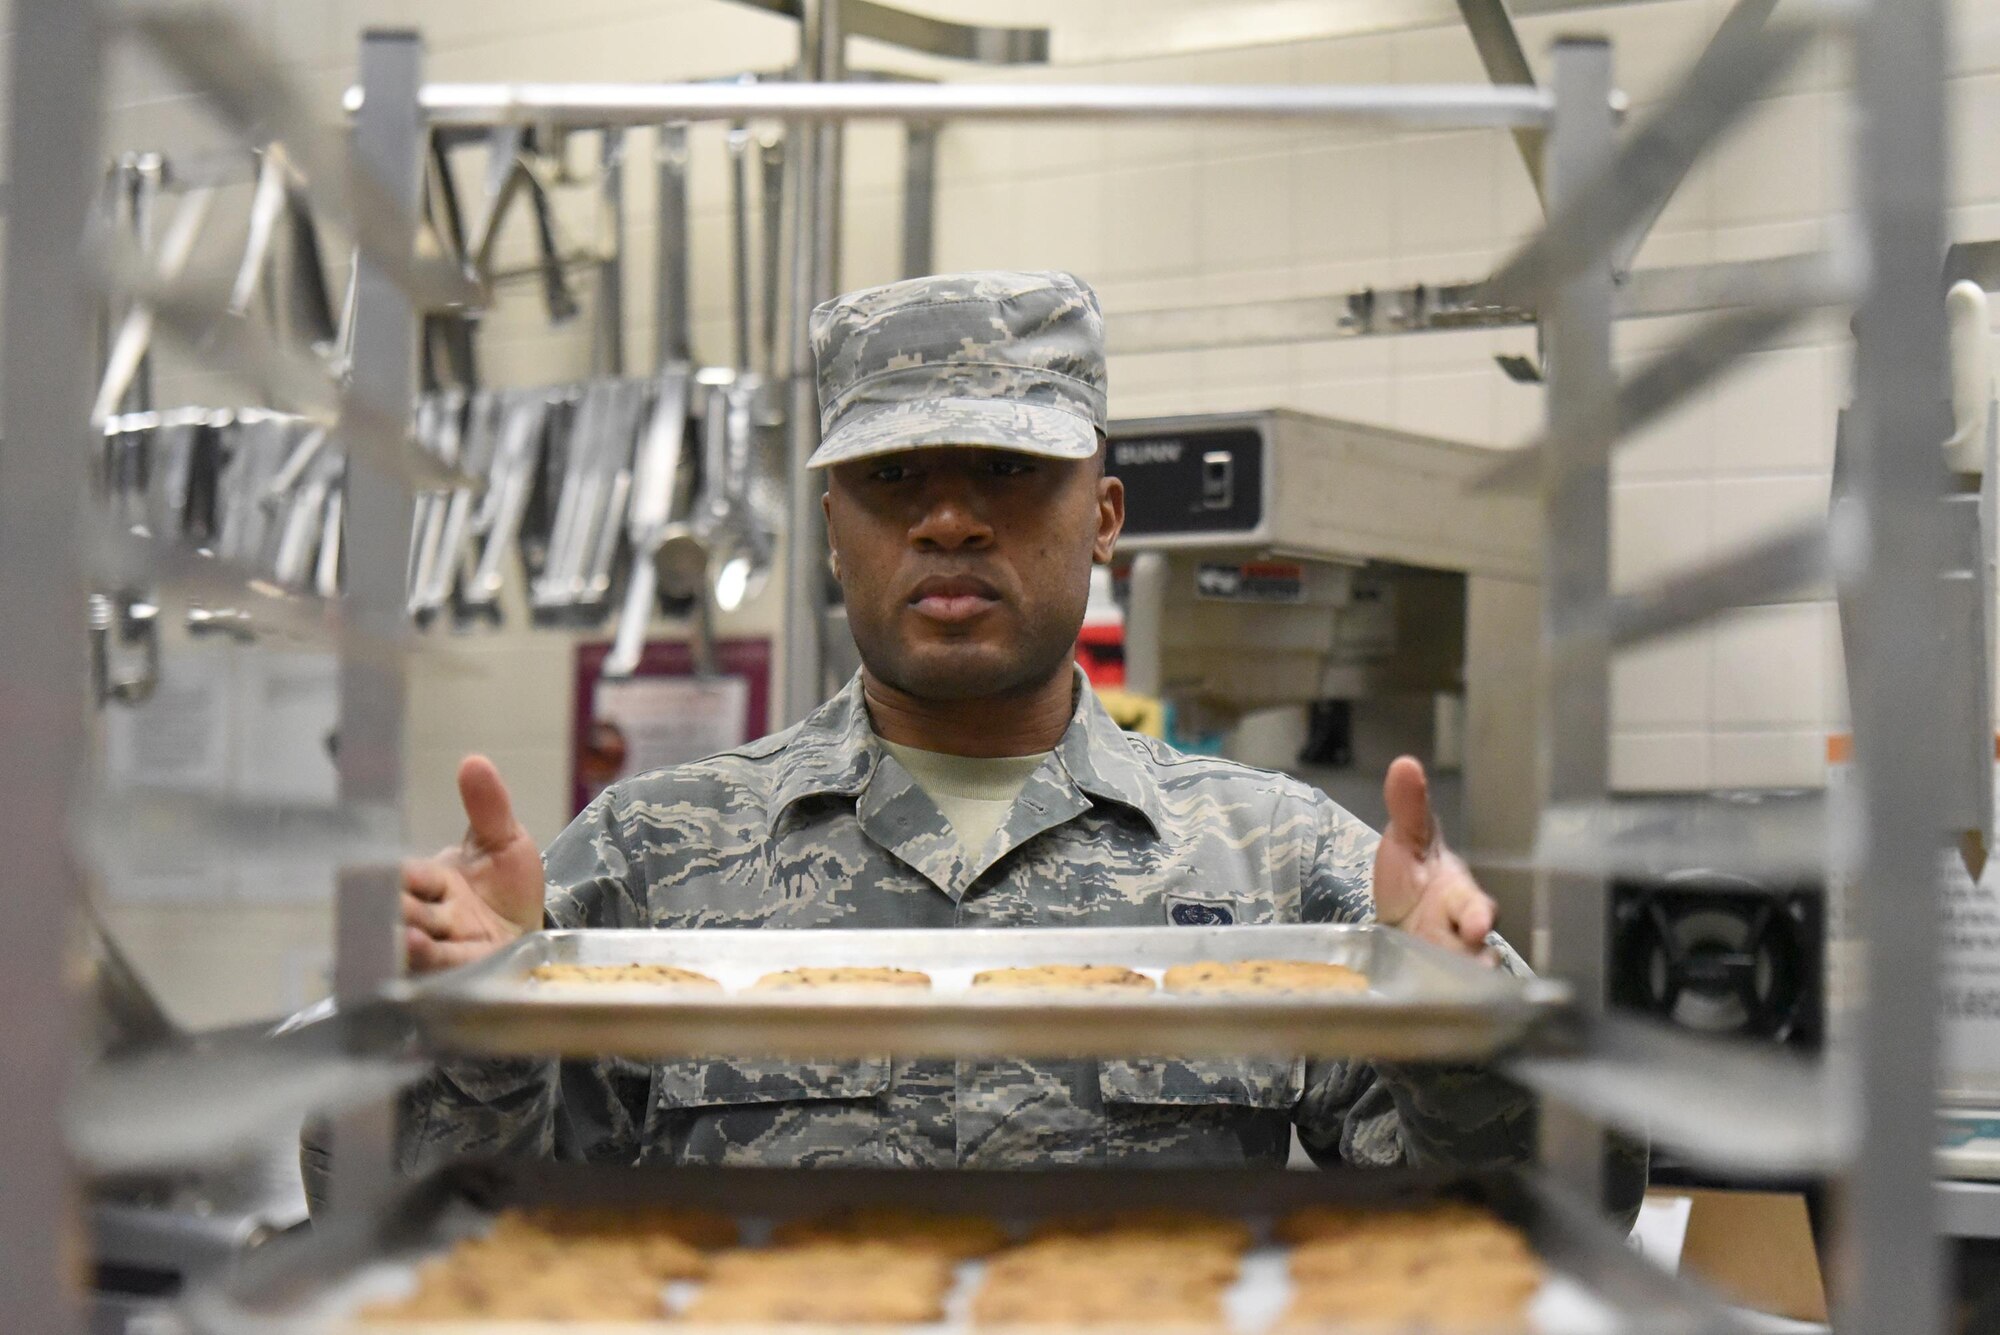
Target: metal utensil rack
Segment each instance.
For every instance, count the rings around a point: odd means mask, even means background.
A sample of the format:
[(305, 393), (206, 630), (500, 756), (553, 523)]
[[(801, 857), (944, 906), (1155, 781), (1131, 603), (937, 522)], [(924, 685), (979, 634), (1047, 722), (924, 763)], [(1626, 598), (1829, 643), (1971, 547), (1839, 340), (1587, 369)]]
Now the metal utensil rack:
[[(1588, 1200), (1600, 1185), (1599, 1119), (1636, 1125), (1699, 1155), (1705, 1136), (1727, 1128), (1730, 1156), (1828, 1168), (1843, 1179), (1842, 1330), (1872, 1334), (1942, 1329), (1942, 1289), (1931, 1179), (1939, 781), (1928, 762), (1937, 742), (1935, 507), (1946, 493), (1943, 463), (1930, 429), (1943, 385), (1944, 339), (1935, 281), (1942, 248), (1944, 20), (1939, 0), (1829, 3), (1729, 43), (1620, 146), (1609, 47), (1586, 40), (1558, 44), (1552, 86), (1293, 88), (841, 85), (839, 0), (802, 0), (802, 68), (818, 80), (781, 85), (424, 85), (414, 33), (372, 33), (364, 40), (351, 179), (343, 156), (289, 145), (321, 185), (342, 185), (360, 249), (353, 382), (339, 394), (351, 459), (347, 594), (330, 624), (342, 649), (342, 814), (324, 832), (344, 853), (336, 992), (362, 1014), (395, 967), (394, 873), (385, 863), (400, 810), (405, 558), (411, 497), (403, 446), (419, 311), (477, 295), (414, 258), (419, 156), (427, 126), (470, 122), (596, 125), (704, 119), (775, 119), (818, 126), (816, 160), (795, 154), (791, 284), (794, 466), (812, 449), (816, 420), (801, 316), (832, 280), (831, 180), (844, 119), (1155, 118), (1354, 121), (1402, 127), (1485, 127), (1544, 132), (1549, 225), (1484, 285), (1483, 304), (1538, 312), (1548, 361), (1548, 431), (1495, 480), (1534, 478), (1544, 502), (1544, 819), (1536, 854), (1546, 878), (1547, 969), (1576, 989), (1570, 1047), (1524, 1055), (1513, 1069), (1554, 1097), (1544, 1116), (1544, 1158), (1555, 1180)], [(1857, 828), (1840, 833), (1858, 872), (1853, 917), (1879, 974), (1845, 1061), (1807, 1067), (1750, 1057), (1603, 1014), (1606, 877), (1662, 836), (1661, 824), (1607, 807), (1608, 673), (1612, 653), (1831, 572), (1848, 593), (1868, 647), (1851, 682), (1861, 803)], [(13, 1280), (0, 1295), (0, 1327), (40, 1332), (76, 1328), (61, 1239), (75, 1203), (62, 1114), (74, 1049), (62, 975), (63, 941), (83, 881), (68, 834), (83, 791), (83, 599), (95, 553), (82, 514), (90, 266), (76, 247), (96, 154), (102, 6), (80, 0), (38, 0), (23, 13), (13, 48), (9, 150), (16, 181), (7, 233), (0, 514), (0, 826), (11, 861), (9, 932), (0, 935), (0, 975), (28, 1022), (0, 1032), (6, 1197), (0, 1240)], [(1856, 499), (1838, 526), (1804, 529), (1667, 584), (1614, 597), (1608, 585), (1609, 465), (1617, 438), (1809, 309), (1851, 301), (1857, 306)], [(1860, 230), (1850, 253), (1770, 272), (1767, 287), (1622, 384), (1612, 371), (1613, 256), (1692, 161), (1816, 38), (1852, 43)], [(786, 713), (801, 713), (818, 689), (813, 524), (793, 524)], [(183, 72), (238, 120), (284, 122), (287, 105), (261, 70), (204, 60), (182, 40)], [(341, 1128), (350, 1209), (388, 1189), (386, 1108)], [(1750, 825), (1717, 836), (1709, 862), (1769, 858), (1763, 831)], [(172, 318), (192, 297), (111, 266), (122, 285)], [(794, 487), (794, 509), (811, 519), (809, 488)]]

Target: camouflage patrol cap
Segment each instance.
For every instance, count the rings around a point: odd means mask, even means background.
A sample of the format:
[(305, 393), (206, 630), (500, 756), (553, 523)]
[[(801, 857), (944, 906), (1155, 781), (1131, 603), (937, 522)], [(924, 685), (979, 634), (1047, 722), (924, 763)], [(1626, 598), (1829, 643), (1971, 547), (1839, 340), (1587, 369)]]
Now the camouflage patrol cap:
[(1101, 311), (1093, 289), (1069, 273), (986, 271), (917, 278), (846, 294), (814, 309), (809, 327), (817, 362), (822, 442), (808, 462), (812, 469), (923, 445), (984, 445), (1054, 458), (1089, 459), (1106, 424), (1106, 382)]

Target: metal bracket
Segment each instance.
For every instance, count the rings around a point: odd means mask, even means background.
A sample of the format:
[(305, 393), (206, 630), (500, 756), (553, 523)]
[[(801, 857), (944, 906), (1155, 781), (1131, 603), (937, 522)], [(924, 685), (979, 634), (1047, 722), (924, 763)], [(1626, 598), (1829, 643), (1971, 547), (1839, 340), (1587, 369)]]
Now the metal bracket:
[[(1014, 28), (961, 24), (861, 0), (846, 0), (841, 9), (842, 26), (848, 36), (862, 37), (938, 57), (988, 64), (1046, 64), (1049, 60), (1050, 30), (1046, 28)], [(736, 0), (740, 3), (798, 21), (805, 20), (807, 7), (803, 0)]]
[[(1495, 85), (1535, 88), (1536, 82), (1504, 0), (1458, 0), (1459, 9), (1489, 77)], [(1532, 126), (1513, 130), (1513, 136), (1538, 199), (1546, 203), (1543, 186), (1543, 151), (1545, 132)]]

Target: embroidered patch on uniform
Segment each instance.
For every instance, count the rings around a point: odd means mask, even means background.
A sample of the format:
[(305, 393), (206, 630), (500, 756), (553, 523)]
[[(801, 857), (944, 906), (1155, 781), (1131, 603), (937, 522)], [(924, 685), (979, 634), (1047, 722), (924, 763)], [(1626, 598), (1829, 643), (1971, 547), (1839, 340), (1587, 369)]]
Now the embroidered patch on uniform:
[(1221, 901), (1171, 895), (1167, 902), (1167, 917), (1172, 926), (1209, 926), (1232, 925), (1238, 921), (1236, 905), (1231, 901)]

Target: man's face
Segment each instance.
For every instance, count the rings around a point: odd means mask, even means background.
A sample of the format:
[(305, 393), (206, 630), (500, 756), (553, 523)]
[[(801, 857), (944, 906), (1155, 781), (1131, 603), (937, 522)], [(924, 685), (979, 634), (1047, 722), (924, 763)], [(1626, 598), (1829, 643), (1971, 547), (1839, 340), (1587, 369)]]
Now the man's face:
[(831, 467), (823, 505), (850, 624), (864, 663), (877, 680), (922, 699), (963, 700), (1002, 695), (1041, 686), (1069, 660), (1082, 621), (1092, 563), (1108, 561), (1123, 518), (1122, 482), (1103, 476), (1101, 458), (1063, 461), (985, 447), (934, 447), (867, 458)]

